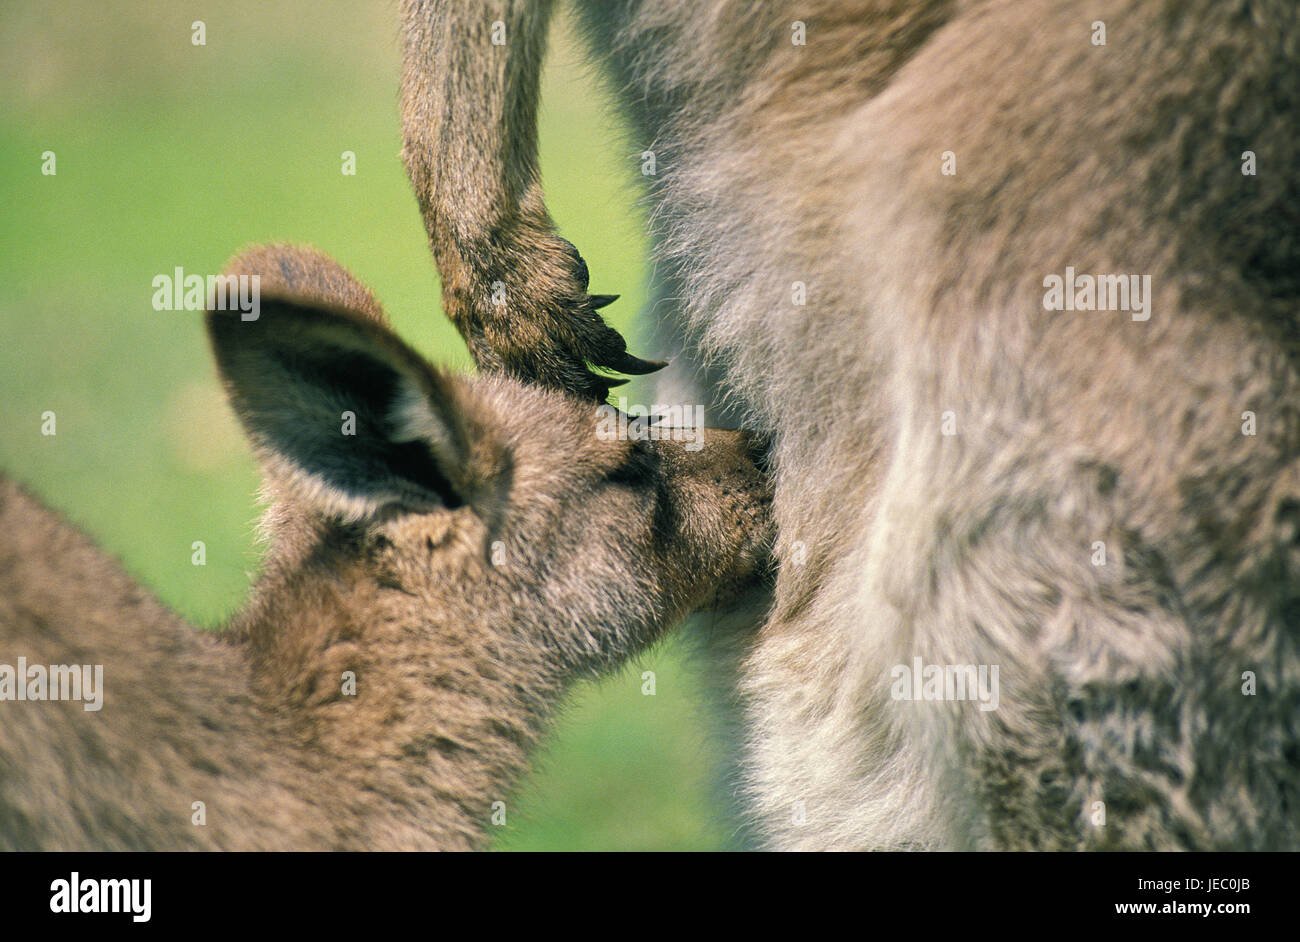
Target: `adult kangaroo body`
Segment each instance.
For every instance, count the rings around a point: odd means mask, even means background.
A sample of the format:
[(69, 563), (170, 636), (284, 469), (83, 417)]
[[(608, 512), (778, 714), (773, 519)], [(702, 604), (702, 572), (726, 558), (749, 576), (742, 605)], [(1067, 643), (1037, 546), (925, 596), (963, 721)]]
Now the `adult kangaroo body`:
[[(630, 117), (635, 152), (655, 155), (649, 182), (661, 299), (653, 307), (676, 396), (735, 409), (772, 436), (780, 571), (772, 613), (735, 656), (745, 715), (743, 774), (750, 810), (766, 845), (781, 848), (1247, 848), (1300, 846), (1300, 317), (1300, 12), (1290, 0), (923, 2), (872, 0), (592, 2), (578, 3), (581, 21)], [(603, 399), (609, 382), (587, 367), (650, 371), (599, 318), (581, 257), (555, 231), (542, 200), (536, 160), (535, 102), (550, 2), (405, 2), (404, 153), (443, 278), (444, 303), (482, 365)], [(997, 666), (1001, 696), (993, 704), (900, 691), (900, 670), (917, 666)], [(1076, 272), (1111, 290), (1083, 295)]]

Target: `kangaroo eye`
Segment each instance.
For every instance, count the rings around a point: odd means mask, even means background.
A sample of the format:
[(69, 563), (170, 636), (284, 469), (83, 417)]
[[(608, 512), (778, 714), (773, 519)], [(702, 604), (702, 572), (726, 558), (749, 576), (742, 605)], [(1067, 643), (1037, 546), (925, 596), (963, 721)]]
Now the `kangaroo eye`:
[(653, 450), (639, 442), (634, 444), (623, 461), (606, 475), (606, 481), (631, 487), (644, 487), (654, 482), (658, 474), (659, 457)]

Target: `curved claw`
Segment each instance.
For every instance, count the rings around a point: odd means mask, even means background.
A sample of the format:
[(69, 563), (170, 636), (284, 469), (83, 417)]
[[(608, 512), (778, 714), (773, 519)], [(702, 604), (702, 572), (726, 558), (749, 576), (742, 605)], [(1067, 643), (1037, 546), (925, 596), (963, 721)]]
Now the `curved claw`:
[(591, 308), (597, 310), (606, 306), (617, 300), (621, 296), (616, 295), (591, 295), (589, 301)]
[(643, 375), (655, 372), (662, 369), (668, 365), (666, 361), (647, 361), (634, 356), (626, 352), (622, 352), (601, 365), (612, 370), (633, 375)]

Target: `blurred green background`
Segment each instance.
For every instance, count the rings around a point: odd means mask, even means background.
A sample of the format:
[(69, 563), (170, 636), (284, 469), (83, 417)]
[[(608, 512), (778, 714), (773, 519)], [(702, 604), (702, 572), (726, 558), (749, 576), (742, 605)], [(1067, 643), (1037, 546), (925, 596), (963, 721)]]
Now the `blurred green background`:
[[(151, 279), (180, 265), (186, 273), (213, 274), (248, 242), (306, 241), (333, 255), (373, 288), (401, 334), (437, 363), (470, 367), (462, 341), (441, 315), (437, 283), (413, 196), (401, 164), (397, 95), (400, 61), (395, 0), (367, 2), (87, 2), (2, 0), (0, 21), (0, 464), (81, 525), (167, 603), (201, 624), (214, 626), (241, 603), (259, 564), (254, 543), (256, 475), (251, 456), (217, 386), (197, 313), (153, 311)], [(530, 780), (522, 787), (495, 842), (500, 849), (709, 849), (727, 845), (729, 832), (710, 799), (713, 765), (700, 677), (676, 640), (668, 642), (613, 678), (579, 687)], [(540, 148), (548, 202), (563, 234), (580, 247), (592, 270), (592, 291), (624, 295), (606, 314), (625, 332), (644, 298), (648, 269), (636, 147), (625, 138), (606, 95), (563, 16), (554, 30), (544, 83)], [(191, 543), (207, 544), (207, 566), (191, 566)], [(41, 414), (56, 413), (57, 435), (41, 436)], [(656, 672), (656, 695), (641, 695), (643, 670)], [(203, 20), (207, 45), (192, 45), (192, 22)], [(356, 154), (356, 176), (341, 173), (343, 151)], [(55, 152), (56, 175), (41, 174), (45, 151)]]

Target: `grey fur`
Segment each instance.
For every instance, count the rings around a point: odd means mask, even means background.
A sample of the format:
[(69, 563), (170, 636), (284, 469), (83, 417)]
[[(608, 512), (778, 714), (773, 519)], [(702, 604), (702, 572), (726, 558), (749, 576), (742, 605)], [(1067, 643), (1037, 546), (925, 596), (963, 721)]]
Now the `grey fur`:
[[(653, 312), (692, 361), (675, 363), (675, 381), (722, 376), (699, 396), (730, 403), (773, 440), (780, 567), (773, 613), (738, 654), (750, 813), (767, 846), (779, 848), (1300, 848), (1300, 317), (1300, 11), (1291, 0), (936, 0), (643, 0), (590, 1), (576, 9), (630, 121), (636, 149), (656, 152), (650, 199), (663, 296), (683, 299)], [(407, 158), (434, 244), (472, 246), (490, 230), (521, 272), (554, 240), (532, 174), (525, 198), (480, 212), (473, 195), (498, 192), (512, 160), (535, 153), (532, 108), (500, 83), (501, 67), (534, 73), (539, 58), (532, 30), (550, 3), (405, 2), (408, 37), (424, 22), (447, 27), (435, 59), (407, 58)], [(926, 663), (999, 665), (1004, 689), (997, 711), (966, 702), (900, 702), (890, 695), (890, 669), (920, 656)], [(1150, 275), (1152, 316), (1044, 310), (1044, 278), (1064, 270)], [(540, 277), (524, 284), (520, 318), (580, 359), (586, 348), (527, 312), (562, 310), (567, 293)], [(501, 18), (522, 46), (483, 49), (460, 24)], [(537, 225), (522, 239), (490, 223), (525, 212)], [(539, 378), (589, 394), (564, 371), (533, 363)], [(433, 107), (457, 118), (433, 131), (421, 120)], [(504, 90), (494, 110), (460, 106)], [(944, 151), (956, 155), (956, 175), (940, 173)], [(471, 276), (454, 283), (467, 296), (482, 290)], [(806, 26), (807, 45), (791, 43), (795, 21)], [(792, 304), (793, 283), (806, 286), (807, 304)], [(1094, 543), (1106, 544), (1106, 563), (1093, 565)], [(1106, 45), (1092, 43), (1097, 20), (1107, 28)], [(1249, 150), (1258, 173), (1241, 172)]]

